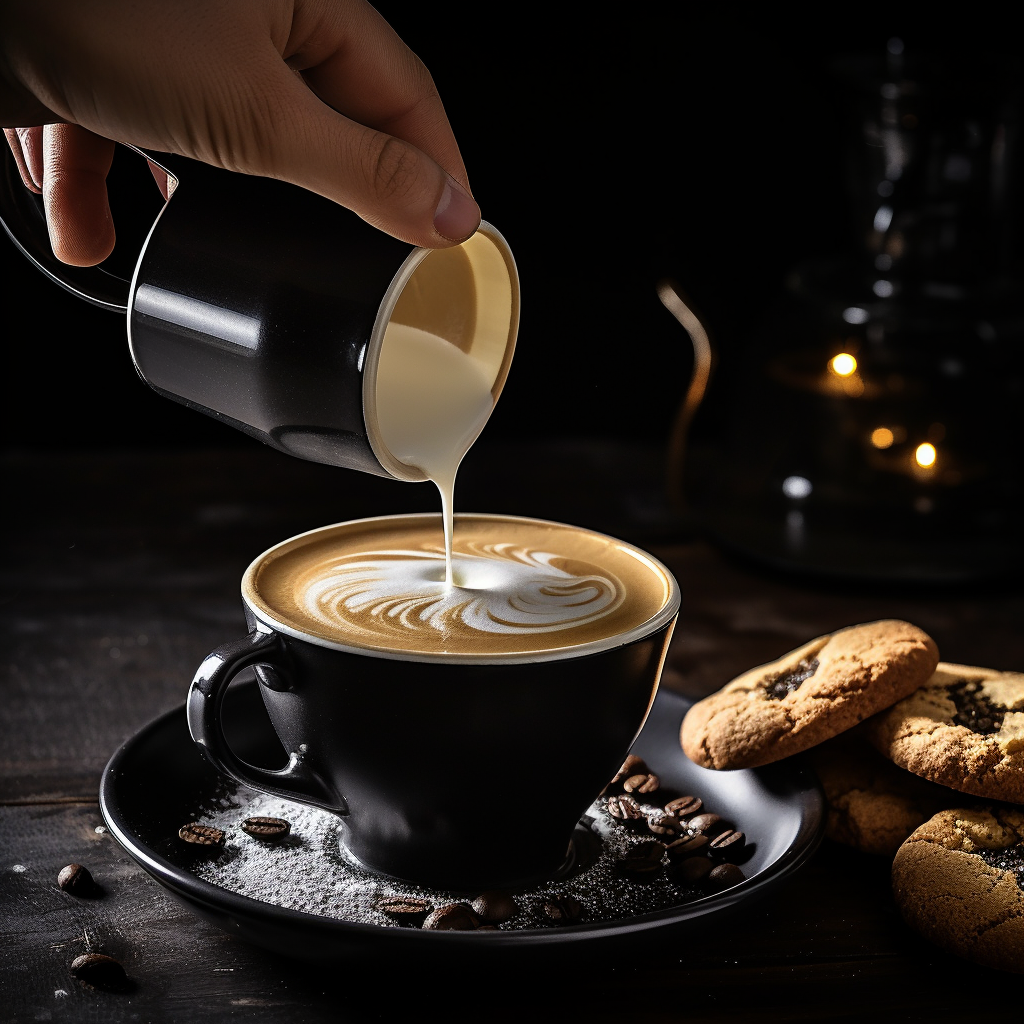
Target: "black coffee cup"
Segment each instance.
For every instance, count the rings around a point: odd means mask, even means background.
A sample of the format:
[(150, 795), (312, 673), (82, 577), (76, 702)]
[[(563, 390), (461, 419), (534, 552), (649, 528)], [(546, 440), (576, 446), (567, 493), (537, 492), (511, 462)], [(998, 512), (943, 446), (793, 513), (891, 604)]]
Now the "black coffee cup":
[(72, 267), (58, 261), (51, 249), (41, 198), (24, 187), (8, 147), (0, 157), (0, 220), (17, 247), (48, 277), (82, 299), (125, 316), (131, 354), (140, 376), (158, 393), (234, 427), (279, 450), (304, 459), (408, 481), (423, 481), (423, 472), (394, 458), (382, 439), (375, 404), (376, 371), (387, 325), (394, 322), (424, 329), (472, 355), (489, 376), (495, 401), (505, 383), (519, 327), (519, 284), (514, 260), (504, 237), (487, 222), (465, 243), (448, 249), (424, 249), (396, 240), (337, 204), (290, 183), (222, 170), (178, 155), (137, 151), (166, 170), (177, 185), (148, 233), (130, 281), (114, 276), (103, 267)]
[[(256, 790), (323, 808), (343, 818), (342, 845), (364, 867), (418, 884), (457, 891), (520, 886), (556, 876), (568, 859), (575, 825), (621, 765), (652, 704), (679, 605), (678, 585), (666, 568), (643, 552), (639, 555), (665, 576), (661, 610), (637, 628), (577, 647), (521, 656), (422, 656), (347, 646), (304, 631), (268, 613), (253, 589), (255, 572), (267, 553), (254, 560), (243, 581), (242, 596), (250, 634), (209, 654), (196, 674), (187, 702), (189, 728), (203, 755), (223, 773)], [(270, 719), (289, 758), (285, 767), (273, 771), (241, 762), (225, 740), (220, 708), (228, 685), (239, 672), (254, 665)]]

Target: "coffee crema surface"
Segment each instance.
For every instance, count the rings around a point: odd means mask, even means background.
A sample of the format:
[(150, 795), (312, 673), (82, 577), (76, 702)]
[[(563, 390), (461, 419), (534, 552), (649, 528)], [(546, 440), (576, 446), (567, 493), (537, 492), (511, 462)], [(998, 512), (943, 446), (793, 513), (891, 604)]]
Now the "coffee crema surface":
[(243, 580), (243, 594), (259, 618), (334, 645), (409, 656), (494, 657), (577, 652), (578, 648), (628, 636), (661, 615), (667, 622), (679, 604), (671, 574), (651, 556), (619, 540), (569, 525), (515, 517), (468, 514), (456, 516), (452, 564), (454, 586), (446, 585), (445, 545), (440, 515), (391, 516), (339, 524), (296, 537), (271, 549), (253, 563)]

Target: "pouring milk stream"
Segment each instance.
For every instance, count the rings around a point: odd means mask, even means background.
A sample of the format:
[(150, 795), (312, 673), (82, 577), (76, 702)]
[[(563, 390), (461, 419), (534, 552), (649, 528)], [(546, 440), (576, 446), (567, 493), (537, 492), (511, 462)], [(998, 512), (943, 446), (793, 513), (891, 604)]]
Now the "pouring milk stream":
[(398, 544), (330, 556), (302, 579), (304, 614), (325, 627), (390, 635), (395, 629), (408, 634), (427, 633), (451, 638), (465, 630), (480, 635), (531, 636), (578, 627), (615, 612), (625, 597), (623, 582), (606, 568), (599, 568), (576, 551), (548, 550), (548, 541), (509, 535), (455, 545), (453, 501), (456, 476), (460, 463), (493, 411), (493, 369), (438, 334), (392, 320), (385, 331), (376, 377), (376, 416), (382, 440), (396, 460), (416, 468), (435, 484), (441, 496), (444, 550)]
[(437, 487), (441, 495), (445, 545), (445, 585), (457, 585), (452, 564), (454, 483), (459, 465), (493, 410), (490, 378), (480, 363), (455, 345), (424, 330), (392, 321), (387, 327), (378, 366), (377, 385), (378, 421), (385, 444), (398, 460), (421, 470)]

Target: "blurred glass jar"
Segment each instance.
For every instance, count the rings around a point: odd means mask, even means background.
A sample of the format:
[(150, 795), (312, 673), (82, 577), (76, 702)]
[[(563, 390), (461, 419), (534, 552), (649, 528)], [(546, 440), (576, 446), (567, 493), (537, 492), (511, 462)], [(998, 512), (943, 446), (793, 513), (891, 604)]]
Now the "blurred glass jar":
[(848, 172), (853, 231), (848, 253), (831, 260), (809, 260), (792, 271), (784, 294), (755, 333), (730, 351), (716, 352), (706, 396), (697, 410), (693, 389), (680, 411), (670, 468), (678, 502), (723, 546), (778, 567), (834, 577), (935, 582), (993, 578), (1019, 571), (1024, 563), (1024, 300), (1016, 260), (1020, 70), (985, 55), (942, 57), (904, 53), (900, 40), (890, 40), (886, 54), (845, 60), (836, 67), (849, 101)]

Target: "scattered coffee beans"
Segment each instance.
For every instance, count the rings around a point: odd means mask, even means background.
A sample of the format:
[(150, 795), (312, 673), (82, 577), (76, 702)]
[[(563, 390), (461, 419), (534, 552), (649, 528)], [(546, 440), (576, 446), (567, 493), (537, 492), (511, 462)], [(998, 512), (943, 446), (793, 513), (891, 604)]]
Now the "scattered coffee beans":
[(433, 910), (424, 921), (423, 928), (427, 930), (474, 930), (481, 924), (480, 920), (469, 904), (461, 902), (446, 905)]
[(567, 924), (579, 920), (582, 915), (583, 908), (578, 900), (571, 896), (559, 895), (548, 898), (545, 902), (543, 908), (546, 915), (557, 924)]
[(192, 822), (181, 827), (178, 834), (181, 839), (192, 844), (209, 847), (221, 845), (224, 841), (225, 831), (214, 827)]
[[(192, 821), (178, 832), (183, 841), (195, 845), (188, 865), (198, 876), (230, 890), (321, 916), (394, 927), (404, 926), (429, 930), (490, 931), (549, 927), (570, 928), (580, 920), (592, 923), (622, 919), (624, 915), (656, 912), (740, 884), (746, 877), (737, 865), (752, 848), (733, 824), (707, 809), (699, 796), (662, 790), (658, 775), (632, 754), (584, 817), (591, 830), (584, 845), (578, 846), (572, 872), (546, 884), (541, 892), (483, 891), (473, 898), (416, 889), (414, 896), (368, 872), (324, 858), (319, 851), (337, 847), (337, 821), (323, 812), (263, 797), (209, 815), (210, 826)], [(237, 835), (239, 830), (264, 841), (297, 833), (303, 842), (248, 842)], [(237, 842), (230, 856), (198, 856), (203, 847), (217, 852), (225, 840)], [(334, 886), (334, 871), (342, 871), (346, 887)]]
[(79, 897), (88, 897), (98, 893), (98, 888), (89, 871), (81, 865), (72, 863), (62, 868), (57, 877), (57, 884), (64, 891)]
[(518, 907), (510, 894), (502, 890), (493, 890), (480, 894), (471, 904), (471, 908), (481, 921), (491, 924), (498, 924), (511, 918), (517, 911)]
[(246, 834), (264, 841), (276, 841), (290, 834), (291, 824), (286, 820), (281, 818), (258, 816), (253, 816), (245, 819), (241, 824), (241, 828)]
[(128, 980), (122, 965), (112, 957), (98, 953), (86, 953), (74, 959), (70, 966), (70, 973), (85, 984), (98, 989), (117, 990), (127, 987)]
[[(660, 809), (639, 801), (637, 797), (657, 790), (661, 786), (658, 778), (642, 760), (631, 755), (610, 785), (620, 784), (625, 793), (608, 797), (604, 804), (607, 815), (621, 825), (632, 827), (642, 818), (646, 820), (647, 828), (659, 841), (634, 844), (616, 863), (617, 872), (635, 881), (651, 881), (665, 873), (675, 883), (688, 889), (698, 886), (706, 892), (718, 892), (736, 885), (746, 877), (734, 862), (745, 848), (745, 836), (719, 815), (707, 810), (699, 796), (683, 795), (668, 799)], [(662, 857), (667, 852), (667, 870)]]

